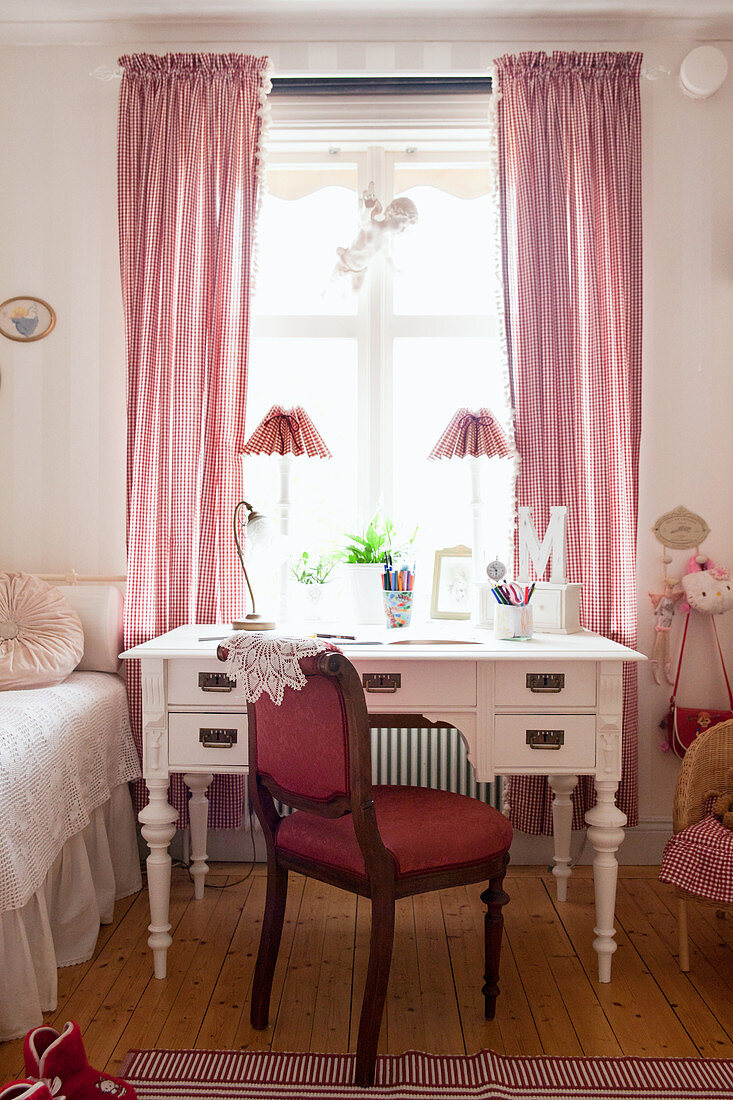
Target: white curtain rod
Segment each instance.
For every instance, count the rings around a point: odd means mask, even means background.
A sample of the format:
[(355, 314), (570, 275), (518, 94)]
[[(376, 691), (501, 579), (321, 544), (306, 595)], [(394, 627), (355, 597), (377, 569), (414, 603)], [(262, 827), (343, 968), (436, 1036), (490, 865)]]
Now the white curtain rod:
[[(89, 73), (90, 76), (104, 82), (109, 82), (121, 78), (123, 72), (122, 68), (118, 67), (113, 69), (108, 66), (100, 65)], [(647, 67), (643, 67), (640, 72), (641, 76), (650, 81), (655, 81), (663, 77), (668, 77), (672, 75), (671, 70), (661, 65)]]

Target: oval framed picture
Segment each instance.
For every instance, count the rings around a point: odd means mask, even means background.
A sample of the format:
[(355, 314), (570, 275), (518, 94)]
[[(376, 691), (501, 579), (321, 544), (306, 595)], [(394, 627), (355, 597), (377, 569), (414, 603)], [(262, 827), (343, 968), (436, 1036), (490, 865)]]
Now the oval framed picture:
[(30, 342), (44, 338), (53, 330), (56, 322), (56, 313), (47, 302), (32, 296), (17, 296), (0, 303), (0, 333), (9, 339), (21, 342)]
[(665, 546), (671, 549), (689, 549), (699, 546), (708, 536), (710, 529), (706, 522), (700, 515), (690, 512), (684, 506), (680, 506), (661, 516), (651, 529), (657, 539)]

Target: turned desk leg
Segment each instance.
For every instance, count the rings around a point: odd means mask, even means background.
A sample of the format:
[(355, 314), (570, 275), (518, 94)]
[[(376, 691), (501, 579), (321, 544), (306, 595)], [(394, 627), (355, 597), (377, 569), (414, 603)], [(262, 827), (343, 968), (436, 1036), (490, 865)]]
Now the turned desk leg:
[(172, 942), (170, 934), (169, 911), (171, 868), (171, 859), (167, 848), (175, 832), (178, 813), (167, 801), (168, 779), (167, 775), (163, 778), (146, 778), (149, 795), (148, 805), (138, 814), (142, 827), (142, 834), (149, 847), (149, 854), (147, 858), (147, 874), (150, 916), (148, 944), (153, 953), (155, 978), (166, 978), (167, 951)]
[(556, 895), (558, 901), (563, 902), (567, 900), (567, 883), (572, 872), (570, 866), (571, 858), (570, 854), (571, 846), (573, 807), (572, 802), (572, 794), (578, 782), (577, 775), (548, 775), (548, 783), (553, 792), (552, 814), (553, 818), (554, 852), (554, 863), (553, 872), (556, 882)]
[(511, 811), (511, 776), (502, 776), (501, 778), (502, 814), (509, 819)]
[(190, 854), (191, 860), (190, 871), (194, 884), (194, 897), (199, 900), (204, 896), (205, 878), (209, 869), (207, 862), (207, 829), (209, 804), (206, 792), (212, 780), (212, 773), (185, 773), (183, 779), (191, 794), (188, 807), (190, 824)]
[(618, 866), (615, 854), (623, 840), (626, 816), (615, 804), (615, 797), (618, 784), (617, 780), (601, 780), (596, 777), (597, 804), (584, 815), (589, 828), (588, 835), (595, 851), (594, 868), (595, 912), (596, 920), (594, 948), (598, 955), (599, 981), (605, 983), (611, 981), (611, 960), (616, 949), (614, 919)]

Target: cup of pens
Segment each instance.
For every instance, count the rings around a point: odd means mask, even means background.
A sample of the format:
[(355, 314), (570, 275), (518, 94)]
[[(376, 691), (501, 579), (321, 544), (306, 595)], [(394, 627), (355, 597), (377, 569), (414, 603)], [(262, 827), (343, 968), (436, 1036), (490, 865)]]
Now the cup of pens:
[(391, 562), (386, 562), (382, 580), (384, 608), (388, 628), (399, 628), (409, 626), (411, 620), (414, 579), (415, 574), (414, 569), (396, 569), (392, 567)]
[(530, 603), (535, 585), (524, 586), (510, 581), (493, 587), (492, 592), (498, 604), (494, 612), (494, 636), (501, 640), (529, 640), (533, 634), (533, 610)]

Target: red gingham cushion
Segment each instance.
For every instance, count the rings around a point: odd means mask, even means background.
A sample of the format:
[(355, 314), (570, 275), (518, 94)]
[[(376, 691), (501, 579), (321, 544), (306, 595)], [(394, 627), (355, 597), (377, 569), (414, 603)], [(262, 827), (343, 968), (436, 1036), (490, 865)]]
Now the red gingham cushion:
[(724, 904), (733, 902), (733, 831), (723, 826), (721, 822), (711, 816), (706, 816), (699, 822), (673, 836), (667, 843), (663, 856), (659, 878), (663, 882), (669, 883), (683, 890), (701, 897)]
[[(512, 840), (512, 825), (500, 812), (472, 798), (447, 791), (401, 786), (375, 786), (373, 791), (378, 827), (385, 846), (396, 859), (398, 879), (443, 868), (452, 869), (489, 860), (508, 850)], [(278, 849), (364, 876), (365, 868), (350, 814), (334, 820), (298, 811), (282, 820), (276, 839)]]

